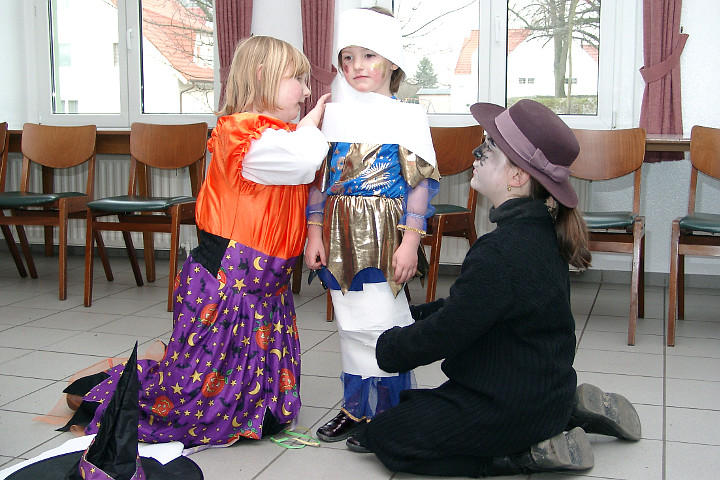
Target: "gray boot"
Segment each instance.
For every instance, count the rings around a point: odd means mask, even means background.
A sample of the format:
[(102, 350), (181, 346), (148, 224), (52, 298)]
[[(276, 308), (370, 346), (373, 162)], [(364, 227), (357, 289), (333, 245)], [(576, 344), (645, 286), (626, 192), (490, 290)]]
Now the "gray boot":
[(572, 415), (568, 427), (581, 427), (588, 433), (602, 434), (635, 441), (641, 439), (641, 426), (639, 417), (633, 405), (622, 395), (615, 393), (606, 393), (596, 386), (588, 384), (581, 384), (576, 390)]
[(494, 457), (491, 462), (490, 471), (485, 474), (490, 476), (524, 474), (530, 474), (536, 472), (543, 472), (569, 470), (586, 470), (592, 468), (594, 464), (594, 457), (588, 437), (582, 429), (578, 427), (531, 446), (527, 453), (503, 457)]

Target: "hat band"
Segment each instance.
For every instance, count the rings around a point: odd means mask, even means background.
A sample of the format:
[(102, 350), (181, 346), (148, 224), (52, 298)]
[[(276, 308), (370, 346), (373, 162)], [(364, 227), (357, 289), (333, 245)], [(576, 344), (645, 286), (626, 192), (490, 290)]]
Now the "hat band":
[(545, 174), (557, 183), (562, 183), (570, 176), (570, 169), (563, 166), (550, 163), (543, 152), (532, 144), (515, 123), (507, 109), (495, 118), (495, 122), (496, 126), (503, 137), (515, 152), (532, 166)]

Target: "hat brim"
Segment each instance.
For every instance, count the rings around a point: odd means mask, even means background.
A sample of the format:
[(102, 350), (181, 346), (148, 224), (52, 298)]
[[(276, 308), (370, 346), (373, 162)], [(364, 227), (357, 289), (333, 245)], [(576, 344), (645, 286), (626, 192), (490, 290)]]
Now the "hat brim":
[[(29, 465), (7, 476), (5, 480), (64, 480), (69, 472), (81, 457), (84, 451), (76, 451), (45, 459)], [(203, 473), (199, 466), (189, 458), (180, 456), (164, 465), (153, 458), (147, 457), (140, 457), (143, 469), (148, 480), (169, 480), (182, 478), (184, 480), (203, 480)]]
[(575, 208), (578, 204), (578, 197), (568, 178), (562, 182), (556, 182), (538, 170), (520, 156), (501, 135), (495, 123), (495, 118), (507, 109), (498, 105), (489, 103), (476, 103), (469, 108), (473, 116), (486, 132), (486, 136), (490, 136), (513, 163), (525, 171), (542, 184), (555, 199), (560, 203), (570, 208)]

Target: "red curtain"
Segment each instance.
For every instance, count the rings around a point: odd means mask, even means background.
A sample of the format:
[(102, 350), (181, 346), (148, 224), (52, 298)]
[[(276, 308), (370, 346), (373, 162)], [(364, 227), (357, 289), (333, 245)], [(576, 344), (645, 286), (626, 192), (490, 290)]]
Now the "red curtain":
[[(646, 84), (643, 97), (639, 124), (650, 134), (683, 134), (681, 100), (680, 69), (680, 56), (689, 35), (680, 33), (680, 25), (682, 0), (644, 0), (643, 11), (644, 67), (639, 70)], [(645, 160), (649, 162), (680, 159), (684, 158), (683, 153), (661, 152), (647, 152)]]
[(215, 26), (217, 33), (218, 50), (220, 65), (221, 92), (218, 104), (218, 108), (223, 104), (225, 88), (227, 78), (235, 49), (240, 40), (249, 36), (251, 32), (253, 0), (215, 0)]
[(330, 92), (330, 85), (335, 75), (333, 71), (332, 63), (334, 27), (335, 0), (301, 0), (301, 7), (303, 38), (303, 49), (311, 64), (312, 69), (310, 82), (311, 96), (306, 102), (301, 117), (314, 106), (318, 98), (324, 94)]

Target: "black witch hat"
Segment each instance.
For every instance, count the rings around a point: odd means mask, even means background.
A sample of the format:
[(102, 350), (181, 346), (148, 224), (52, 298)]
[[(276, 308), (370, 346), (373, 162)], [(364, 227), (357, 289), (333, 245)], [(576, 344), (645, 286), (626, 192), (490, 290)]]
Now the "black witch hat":
[(181, 478), (185, 480), (203, 480), (202, 470), (191, 459), (181, 456), (164, 465), (152, 458), (138, 456), (137, 428), (139, 419), (138, 393), (141, 387), (137, 374), (137, 343), (125, 366), (115, 391), (102, 418), (99, 430), (89, 447), (83, 452), (74, 452), (49, 458), (29, 465), (8, 476), (8, 480), (161, 480)]

